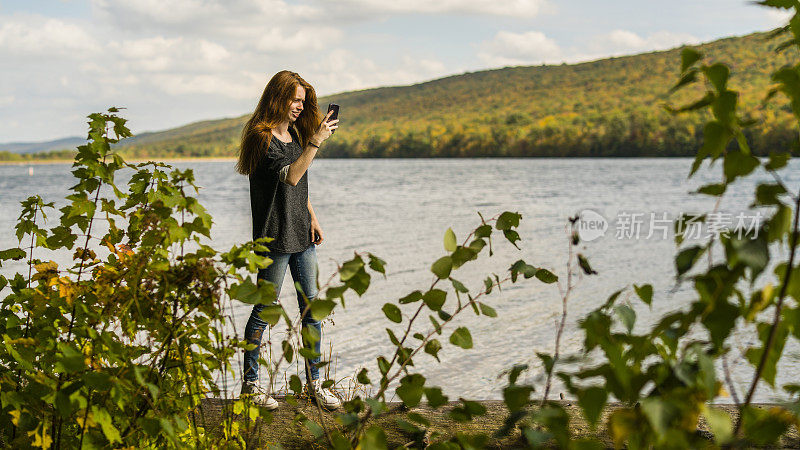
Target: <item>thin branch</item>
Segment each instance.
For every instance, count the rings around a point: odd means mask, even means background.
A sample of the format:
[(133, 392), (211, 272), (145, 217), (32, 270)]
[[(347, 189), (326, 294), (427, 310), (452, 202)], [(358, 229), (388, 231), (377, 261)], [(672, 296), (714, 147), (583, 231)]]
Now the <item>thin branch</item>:
[(722, 364), (724, 373), (724, 377), (730, 393), (735, 405), (739, 408), (741, 404), (737, 393), (736, 388), (732, 380), (730, 370), (727, 361), (727, 354), (722, 355)]
[(544, 393), (541, 402), (542, 407), (547, 402), (552, 382), (552, 375), (554, 371), (555, 365), (559, 358), (560, 352), (560, 342), (566, 322), (568, 298), (573, 288), (572, 281), (572, 271), (573, 249), (572, 237), (571, 235), (574, 230), (574, 224), (571, 224), (568, 239), (567, 283), (567, 287), (562, 296), (562, 312), (560, 322), (557, 329), (555, 340), (555, 347), (552, 364), (549, 370), (547, 370), (547, 375)]
[(751, 402), (759, 381), (762, 376), (780, 322), (782, 309), (786, 294), (793, 270), (794, 260), (797, 251), (798, 231), (798, 221), (800, 213), (800, 193), (798, 195), (795, 205), (792, 234), (790, 237), (790, 253), (784, 277), (784, 281), (781, 286), (778, 301), (776, 305), (773, 321), (771, 325), (767, 339), (764, 345), (761, 357), (755, 373), (744, 401), (740, 408), (740, 413), (734, 429), (734, 435), (737, 435), (742, 425), (742, 414), (744, 410)]

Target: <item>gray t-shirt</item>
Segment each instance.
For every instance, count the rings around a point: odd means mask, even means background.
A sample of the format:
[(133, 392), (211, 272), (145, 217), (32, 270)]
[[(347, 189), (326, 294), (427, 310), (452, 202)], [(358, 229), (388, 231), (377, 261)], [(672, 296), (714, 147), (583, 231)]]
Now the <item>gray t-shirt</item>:
[[(249, 176), (250, 186), (251, 209), (253, 222), (253, 239), (267, 236), (275, 239), (267, 245), (271, 251), (283, 253), (293, 253), (305, 251), (311, 244), (311, 220), (307, 205), (308, 199), (308, 171), (303, 175), (295, 187), (284, 182), (286, 173), (284, 168), (295, 161), (302, 152), (296, 132), (291, 126), (292, 143), (284, 143), (272, 135), (268, 149), (264, 151), (255, 171)], [(280, 175), (283, 168), (283, 177)]]

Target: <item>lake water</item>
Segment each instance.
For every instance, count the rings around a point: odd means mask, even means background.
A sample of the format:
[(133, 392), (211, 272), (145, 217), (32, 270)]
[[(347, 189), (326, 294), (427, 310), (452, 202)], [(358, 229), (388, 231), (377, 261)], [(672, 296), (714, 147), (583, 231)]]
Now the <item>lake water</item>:
[[(521, 212), (519, 251), (500, 238), (495, 240), (496, 253), (460, 268), (453, 276), (477, 291), (488, 273), (502, 273), (517, 259), (552, 270), (565, 282), (568, 252), (567, 217), (589, 208), (605, 218), (609, 226), (604, 235), (580, 246), (598, 275), (577, 277), (577, 284), (570, 297), (566, 332), (562, 340), (562, 355), (579, 351), (581, 343), (576, 320), (605, 301), (609, 294), (627, 285), (651, 283), (655, 291), (652, 310), (631, 299), (639, 318), (636, 329), (642, 332), (656, 317), (689, 304), (694, 292), (689, 285), (675, 286), (673, 228), (665, 239), (660, 231), (648, 238), (651, 217), (674, 219), (682, 212), (705, 213), (714, 209), (715, 198), (687, 194), (700, 185), (721, 180), (719, 165), (687, 179), (692, 159), (674, 159), (504, 159), (316, 160), (310, 170), (311, 199), (324, 231), (325, 242), (317, 248), (322, 282), (355, 251), (371, 252), (387, 261), (387, 279), (376, 278), (364, 297), (348, 296), (346, 309), (338, 310), (325, 326), (323, 347), (333, 349), (337, 379), (355, 374), (362, 367), (367, 367), (377, 380), (376, 356), (392, 350), (384, 329), (391, 324), (380, 311), (383, 304), (417, 289), (426, 290), (432, 280), (429, 265), (444, 254), (442, 236), (452, 226), (460, 242), (479, 223), (478, 210), (487, 218), (506, 210)], [(469, 311), (456, 322), (471, 329), (475, 348), (466, 351), (444, 341), (440, 364), (427, 355), (416, 357), (416, 369), (453, 398), (493, 399), (501, 397), (499, 373), (517, 363), (531, 364), (526, 380), (541, 386), (542, 369), (535, 352), (553, 352), (556, 323), (562, 309), (558, 285), (526, 280), (493, 293), (486, 301), (500, 314), (498, 318), (477, 317)], [(186, 161), (173, 163), (178, 168), (193, 168), (201, 191), (198, 197), (214, 217), (212, 246), (222, 250), (249, 239), (251, 229), (247, 178), (235, 174), (232, 161)], [(58, 203), (72, 183), (69, 164), (44, 164), (31, 166), (0, 165), (0, 249), (18, 245), (12, 229), (19, 211), (19, 201), (34, 193)], [(718, 210), (723, 213), (744, 214), (748, 225), (756, 214), (748, 208), (756, 182), (773, 180), (769, 174), (762, 173), (728, 191)], [(800, 366), (798, 346), (793, 342), (785, 349), (778, 385), (789, 383)], [(753, 371), (738, 353), (731, 358), (734, 382), (744, 387)], [(640, 237), (616, 233), (625, 215), (636, 213), (643, 219)], [(241, 334), (249, 313), (249, 306), (237, 303), (233, 309), (236, 330)], [(281, 299), (291, 312), (298, 313), (288, 272)], [(784, 180), (796, 193), (800, 182), (800, 161), (793, 161), (790, 178)], [(761, 402), (787, 397), (762, 385), (755, 397)], [(739, 332), (733, 339), (741, 350), (755, 343), (754, 336)], [(0, 269), (5, 276), (21, 268), (19, 264)], [(273, 331), (273, 340), (280, 342), (281, 331)], [(770, 268), (759, 284), (770, 280)], [(426, 330), (431, 326), (426, 319), (419, 329)]]

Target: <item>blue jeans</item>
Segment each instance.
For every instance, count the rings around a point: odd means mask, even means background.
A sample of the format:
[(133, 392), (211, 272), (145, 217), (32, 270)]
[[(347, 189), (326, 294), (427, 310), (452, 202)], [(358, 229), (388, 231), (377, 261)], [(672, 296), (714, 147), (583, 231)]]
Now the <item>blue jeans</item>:
[[(267, 280), (275, 285), (276, 299), (280, 294), (281, 286), (285, 276), (287, 266), (290, 268), (292, 279), (301, 286), (303, 294), (297, 289), (297, 299), (301, 314), (306, 307), (306, 303), (303, 293), (310, 301), (318, 295), (317, 284), (317, 262), (315, 245), (311, 244), (305, 251), (294, 253), (284, 253), (270, 252), (265, 255), (274, 261), (266, 268), (260, 270), (256, 278)], [(258, 360), (262, 335), (269, 323), (260, 318), (259, 314), (266, 305), (255, 304), (245, 328), (245, 337), (248, 342), (257, 345), (255, 349), (244, 352), (244, 381), (256, 381), (258, 377)], [(313, 345), (313, 351), (320, 355), (321, 343), (321, 322), (313, 319), (309, 311), (302, 319), (303, 328), (309, 327), (311, 334), (315, 334), (319, 337)], [(321, 360), (319, 356), (305, 361), (307, 379), (314, 380), (319, 378), (319, 369), (315, 366)], [(310, 347), (304, 339), (303, 346)]]

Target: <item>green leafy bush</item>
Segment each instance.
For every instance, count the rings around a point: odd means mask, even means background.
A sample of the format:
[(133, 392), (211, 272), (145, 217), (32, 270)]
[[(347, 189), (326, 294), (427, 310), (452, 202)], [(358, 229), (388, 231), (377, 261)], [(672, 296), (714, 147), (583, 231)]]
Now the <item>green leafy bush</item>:
[[(0, 352), (2, 413), (0, 417), (0, 439), (6, 445), (63, 448), (122, 446), (182, 447), (205, 436), (196, 418), (201, 397), (225, 391), (217, 382), (219, 373), (232, 371), (230, 360), (245, 343), (221, 333), (228, 318), (225, 308), (226, 294), (235, 290), (244, 301), (270, 301), (269, 295), (246, 296), (243, 291), (253, 283), (238, 268), (251, 273), (270, 262), (253, 251), (266, 249), (262, 243), (248, 243), (223, 254), (202, 243), (199, 236), (209, 236), (212, 218), (190, 193), (196, 190), (191, 170), (181, 171), (160, 163), (127, 164), (110, 146), (131, 134), (113, 107), (108, 113), (89, 115), (89, 142), (79, 148), (72, 170), (76, 181), (56, 225), (48, 229), (41, 225), (54, 206), (37, 196), (25, 200), (16, 230), (18, 238), (29, 246), (0, 251), (0, 260), (27, 260), (27, 276), (19, 273), (12, 279), (0, 276), (0, 288), (9, 288), (0, 311), (0, 331), (4, 344)], [(122, 168), (134, 170), (125, 193), (115, 184), (115, 177)], [(60, 266), (49, 257), (72, 255), (70, 265)]]

